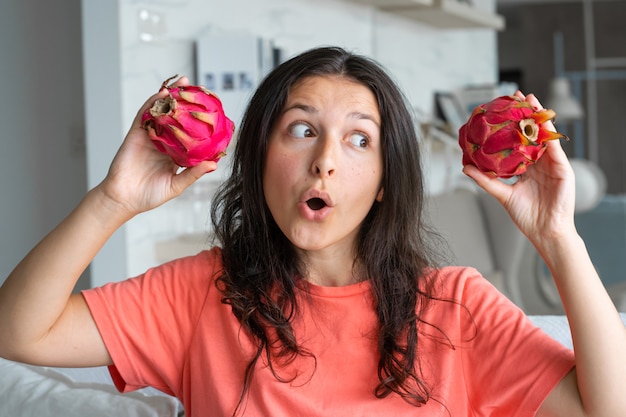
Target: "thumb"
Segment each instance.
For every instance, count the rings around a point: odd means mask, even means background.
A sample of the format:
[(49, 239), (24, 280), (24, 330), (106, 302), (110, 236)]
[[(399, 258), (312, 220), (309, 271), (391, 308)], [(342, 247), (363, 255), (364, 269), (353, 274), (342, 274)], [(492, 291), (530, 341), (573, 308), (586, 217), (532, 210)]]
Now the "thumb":
[(172, 178), (172, 187), (177, 194), (181, 193), (190, 186), (207, 173), (215, 171), (217, 168), (217, 162), (211, 161), (204, 161), (196, 165), (185, 169)]
[(475, 181), (477, 185), (495, 198), (502, 204), (506, 202), (510, 195), (511, 187), (497, 178), (486, 174), (482, 172), (476, 167), (472, 165), (466, 165), (462, 168), (464, 173)]

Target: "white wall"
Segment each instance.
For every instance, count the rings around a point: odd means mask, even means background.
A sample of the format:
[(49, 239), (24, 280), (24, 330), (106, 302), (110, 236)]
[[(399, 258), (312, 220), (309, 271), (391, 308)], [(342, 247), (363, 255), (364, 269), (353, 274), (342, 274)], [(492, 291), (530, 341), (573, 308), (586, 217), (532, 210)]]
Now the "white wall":
[[(331, 44), (343, 46), (372, 56), (384, 64), (398, 80), (412, 102), (425, 110), (430, 110), (432, 91), (470, 84), (493, 83), (497, 78), (496, 34), (489, 30), (439, 30), (399, 16), (377, 11), (373, 8), (339, 0), (232, 0), (228, 2), (203, 0), (165, 0), (157, 2), (126, 0), (120, 0), (122, 59), (124, 78), (124, 115), (128, 124), (137, 106), (175, 69), (184, 69), (193, 62), (175, 62), (183, 56), (179, 47), (194, 40), (199, 34), (207, 31), (215, 33), (248, 33), (272, 39), (288, 56), (318, 45)], [(139, 14), (141, 10), (148, 10), (163, 17), (163, 31), (160, 41), (150, 44), (140, 41)], [(475, 0), (476, 7), (495, 11), (495, 0)]]
[[(121, 144), (125, 130), (123, 120), (122, 98), (119, 6), (115, 1), (82, 0), (83, 46), (83, 64), (85, 91), (85, 102), (88, 170), (87, 175), (88, 188), (92, 188), (104, 178), (117, 149)], [(127, 276), (126, 259), (127, 255), (125, 239), (127, 227), (122, 227), (109, 240), (94, 259), (90, 267), (92, 286), (101, 285), (109, 281), (118, 281)]]
[(0, 283), (35, 244), (65, 216), (79, 200), (86, 190), (84, 140), (83, 84), (82, 76), (81, 47), (80, 0), (69, 0), (61, 2), (41, 2), (34, 0), (3, 0), (0, 17), (0, 78), (3, 84), (0, 105), (0, 228)]

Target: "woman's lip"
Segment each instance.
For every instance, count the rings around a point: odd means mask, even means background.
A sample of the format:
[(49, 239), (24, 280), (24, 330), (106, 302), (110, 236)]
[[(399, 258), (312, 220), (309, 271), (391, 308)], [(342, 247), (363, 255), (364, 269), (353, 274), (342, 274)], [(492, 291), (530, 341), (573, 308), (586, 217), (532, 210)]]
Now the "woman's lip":
[[(321, 221), (328, 217), (332, 210), (335, 203), (329, 193), (318, 189), (308, 189), (301, 197), (298, 206), (300, 213), (306, 220), (313, 221)], [(315, 198), (323, 200), (325, 205), (321, 208), (317, 210), (312, 209), (308, 203), (308, 201)]]
[(310, 208), (306, 201), (298, 202), (298, 208), (301, 214), (306, 220), (313, 221), (320, 221), (325, 219), (329, 215), (332, 210), (331, 206), (327, 205), (322, 208), (318, 210), (314, 210)]
[(334, 202), (331, 196), (327, 192), (315, 189), (311, 189), (304, 193), (300, 201), (305, 203), (309, 200), (316, 198), (323, 200), (327, 208), (328, 207), (334, 207)]

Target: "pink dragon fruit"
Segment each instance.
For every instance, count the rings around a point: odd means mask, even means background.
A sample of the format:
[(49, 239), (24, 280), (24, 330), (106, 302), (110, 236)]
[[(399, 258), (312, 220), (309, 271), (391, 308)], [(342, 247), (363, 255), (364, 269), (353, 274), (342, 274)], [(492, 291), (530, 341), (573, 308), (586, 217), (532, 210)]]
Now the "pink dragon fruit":
[(159, 151), (169, 155), (180, 167), (192, 167), (205, 160), (217, 161), (223, 156), (234, 132), (234, 124), (225, 114), (220, 99), (213, 93), (202, 86), (182, 86), (176, 87), (166, 86), (172, 77), (163, 83), (163, 87), (168, 89), (169, 95), (163, 99), (157, 100), (152, 107), (142, 115), (142, 125), (147, 131), (150, 138)]
[(548, 109), (536, 110), (527, 102), (515, 96), (502, 96), (475, 108), (466, 124), (459, 129), (459, 143), (463, 151), (463, 165), (473, 165), (482, 171), (501, 178), (509, 178), (524, 173), (530, 164), (535, 163), (543, 154), (547, 145), (546, 141), (564, 138), (568, 139), (563, 134), (546, 129), (542, 124), (555, 118), (555, 111)]

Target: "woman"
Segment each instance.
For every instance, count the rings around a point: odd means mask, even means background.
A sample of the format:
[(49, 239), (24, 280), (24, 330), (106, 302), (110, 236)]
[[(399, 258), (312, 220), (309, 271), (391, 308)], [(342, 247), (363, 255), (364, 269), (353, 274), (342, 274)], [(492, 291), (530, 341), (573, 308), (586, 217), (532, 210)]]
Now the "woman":
[[(424, 196), (415, 129), (400, 91), (375, 62), (337, 48), (317, 48), (290, 59), (267, 76), (252, 99), (241, 126), (232, 174), (217, 196), (212, 215), (215, 231), (221, 247), (157, 267), (136, 278), (71, 295), (76, 280), (109, 236), (127, 220), (174, 197), (216, 165), (208, 161), (177, 174), (177, 167), (151, 145), (139, 122), (140, 114), (165, 92), (152, 96), (140, 111), (106, 178), (86, 196), (76, 209), (19, 264), (0, 290), (0, 354), (11, 359), (57, 366), (109, 365), (118, 389), (129, 390), (150, 385), (181, 398), (188, 415), (391, 415), (616, 416), (626, 412), (621, 392), (626, 372), (625, 330), (592, 265), (573, 223), (574, 177), (559, 143), (549, 143), (546, 155), (511, 187), (467, 165), (463, 171), (501, 202), (541, 254), (556, 280), (571, 326), (575, 351), (568, 351), (532, 326), (522, 313), (471, 268), (436, 268), (420, 214)], [(524, 98), (538, 108), (536, 97)]]

